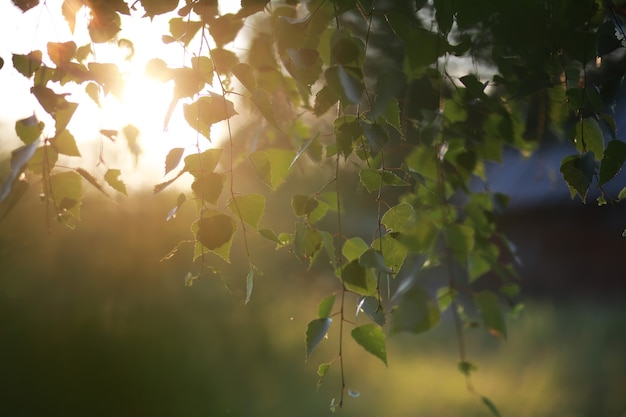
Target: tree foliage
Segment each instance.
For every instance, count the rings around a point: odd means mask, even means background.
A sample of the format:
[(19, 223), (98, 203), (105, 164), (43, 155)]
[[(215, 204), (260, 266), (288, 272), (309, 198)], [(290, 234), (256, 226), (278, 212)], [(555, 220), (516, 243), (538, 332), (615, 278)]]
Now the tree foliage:
[[(485, 172), (486, 161), (501, 161), (506, 146), (530, 153), (543, 141), (559, 138), (571, 144), (571, 155), (563, 159), (560, 171), (573, 196), (585, 202), (590, 188), (599, 187), (602, 202), (620, 200), (626, 192), (609, 196), (602, 187), (616, 176), (626, 161), (626, 146), (618, 135), (613, 107), (624, 73), (622, 7), (610, 1), (531, 0), (522, 2), (433, 0), (330, 0), (294, 1), (242, 0), (238, 12), (221, 14), (216, 0), (144, 0), (132, 1), (63, 0), (62, 13), (73, 33), (86, 12), (90, 41), (80, 46), (73, 41), (48, 43), (46, 50), (13, 55), (12, 66), (32, 83), (32, 95), (54, 122), (53, 134), (44, 134), (44, 125), (35, 116), (15, 122), (15, 131), (24, 144), (12, 153), (10, 175), (2, 190), (0, 215), (5, 216), (33, 179), (40, 185), (43, 202), (60, 222), (73, 228), (80, 216), (80, 200), (87, 185), (107, 194), (110, 188), (126, 195), (123, 173), (111, 167), (101, 179), (82, 166), (58, 165), (58, 156), (81, 157), (75, 138), (67, 127), (79, 104), (70, 100), (64, 89), (79, 86), (98, 104), (108, 95), (122, 97), (126, 80), (115, 62), (99, 62), (94, 51), (100, 43), (113, 43), (132, 49), (133, 41), (117, 37), (128, 17), (151, 19), (170, 12), (169, 29), (159, 42), (178, 45), (186, 52), (183, 64), (174, 68), (157, 56), (146, 64), (146, 75), (174, 86), (171, 104), (163, 124), (165, 130), (176, 110), (211, 148), (193, 153), (175, 144), (163, 160), (169, 179), (154, 186), (155, 194), (190, 174), (192, 186), (180, 195), (166, 220), (189, 200), (198, 207), (188, 242), (180, 242), (166, 258), (173, 256), (180, 245), (192, 245), (196, 271), (186, 282), (214, 273), (228, 274), (232, 245), (241, 245), (246, 253), (245, 302), (253, 301), (253, 278), (259, 274), (250, 240), (256, 234), (278, 250), (290, 250), (306, 268), (315, 267), (337, 276), (337, 293), (321, 300), (318, 315), (306, 328), (306, 356), (309, 360), (333, 325), (339, 327), (338, 356), (318, 367), (320, 379), (335, 365), (341, 369), (341, 390), (331, 407), (340, 407), (349, 391), (343, 371), (342, 346), (348, 325), (355, 342), (387, 364), (384, 327), (393, 332), (426, 332), (438, 323), (444, 310), (453, 315), (459, 340), (459, 369), (468, 380), (473, 369), (463, 343), (463, 327), (480, 324), (498, 339), (508, 336), (502, 306), (516, 299), (518, 285), (509, 242), (498, 230), (496, 220), (508, 197), (490, 191)], [(264, 214), (270, 205), (294, 216), (290, 227), (273, 226)], [(133, 125), (100, 131), (109, 140), (123, 134), (132, 142), (140, 133)], [(426, 271), (438, 273), (437, 289), (423, 288), (415, 277)], [(368, 321), (362, 325), (349, 320), (350, 302)], [(345, 226), (346, 220), (356, 215), (368, 220), (357, 230)], [(227, 138), (212, 137), (215, 125), (226, 126)], [(13, 0), (24, 13), (39, 3)], [(296, 184), (297, 192), (279, 192), (286, 183)], [(234, 40), (243, 38), (248, 48), (232, 48)], [(247, 170), (257, 175), (255, 184), (242, 174)], [(482, 396), (489, 409), (498, 416), (494, 403)]]

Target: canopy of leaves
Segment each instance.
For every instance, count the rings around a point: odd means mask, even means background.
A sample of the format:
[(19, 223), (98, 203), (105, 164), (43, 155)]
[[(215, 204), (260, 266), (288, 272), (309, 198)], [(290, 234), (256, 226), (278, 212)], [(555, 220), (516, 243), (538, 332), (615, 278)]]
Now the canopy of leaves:
[[(184, 101), (179, 110), (190, 127), (212, 142), (213, 149), (185, 156), (183, 169), (173, 178), (154, 186), (157, 193), (187, 173), (194, 179), (167, 219), (189, 198), (196, 200), (197, 218), (190, 228), (195, 262), (211, 269), (217, 261), (209, 252), (229, 263), (232, 242), (243, 245), (247, 264), (245, 303), (250, 302), (255, 272), (250, 230), (257, 232), (278, 249), (288, 247), (307, 268), (320, 267), (335, 275), (340, 298), (339, 320), (346, 325), (345, 303), (367, 300), (366, 315), (375, 322), (353, 327), (352, 336), (357, 343), (387, 364), (383, 325), (391, 312), (391, 332), (425, 332), (438, 323), (442, 309), (450, 308), (458, 321), (475, 322), (464, 311), (477, 311), (489, 332), (502, 339), (508, 336), (499, 301), (516, 278), (496, 223), (503, 196), (489, 191), (484, 162), (501, 160), (505, 146), (530, 154), (544, 141), (560, 139), (572, 149), (559, 168), (570, 193), (585, 202), (589, 191), (597, 188), (603, 200), (619, 201), (626, 193), (607, 195), (605, 190), (626, 162), (626, 144), (617, 136), (613, 106), (626, 69), (622, 58), (625, 41), (620, 8), (612, 2), (531, 1), (427, 1), (317, 0), (302, 2), (241, 1), (239, 11), (221, 15), (217, 0), (72, 1), (65, 0), (61, 11), (72, 33), (80, 22), (78, 9), (89, 12), (85, 28), (94, 44), (115, 41), (128, 16), (169, 16), (169, 32), (156, 42), (179, 45), (189, 59), (174, 69), (156, 56), (145, 70), (159, 82), (174, 82), (172, 105), (163, 124), (166, 128), (178, 101)], [(83, 179), (104, 193), (102, 180), (122, 194), (128, 193), (120, 169), (108, 169), (102, 179), (81, 167), (57, 165), (58, 155), (81, 156), (68, 127), (78, 105), (68, 100), (62, 87), (68, 82), (85, 86), (86, 93), (99, 104), (102, 95), (124, 96), (124, 72), (114, 63), (98, 61), (89, 49), (70, 39), (11, 58), (14, 69), (32, 83), (31, 94), (54, 121), (55, 133), (49, 137), (38, 119), (16, 121), (15, 131), (25, 145), (12, 153), (11, 174), (2, 188), (0, 214), (25, 192), (20, 174), (27, 169), (62, 223), (73, 227), (79, 218)], [(329, 331), (334, 295), (320, 303), (318, 317), (309, 323), (305, 338), (307, 359)], [(426, 289), (413, 285), (415, 272), (429, 267), (444, 271), (440, 288), (447, 288), (445, 302), (436, 302)], [(181, 165), (185, 148), (174, 144), (163, 162), (166, 175)], [(259, 230), (268, 206), (280, 213), (281, 221)], [(39, 2), (13, 1), (25, 13)], [(214, 138), (217, 124), (227, 126), (227, 137)], [(343, 228), (345, 219), (359, 218), (359, 228)], [(485, 291), (480, 278), (491, 273), (490, 289)], [(103, 130), (103, 135), (115, 140), (118, 130)], [(485, 398), (485, 405), (497, 416), (497, 408)], [(325, 376), (330, 362), (317, 371)], [(238, 173), (253, 173), (243, 181)], [(332, 214), (336, 221), (324, 222)]]

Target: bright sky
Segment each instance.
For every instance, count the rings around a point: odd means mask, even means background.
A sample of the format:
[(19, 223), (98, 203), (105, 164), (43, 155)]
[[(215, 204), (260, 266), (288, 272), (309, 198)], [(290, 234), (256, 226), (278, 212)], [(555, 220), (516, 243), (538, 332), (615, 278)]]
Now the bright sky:
[[(167, 133), (163, 131), (163, 120), (171, 99), (171, 83), (164, 85), (142, 76), (146, 61), (157, 56), (173, 66), (182, 66), (189, 58), (177, 44), (163, 45), (160, 35), (168, 33), (168, 22), (171, 17), (156, 17), (153, 22), (136, 16), (130, 18), (132, 24), (122, 23), (123, 30), (118, 37), (134, 41), (135, 55), (130, 64), (123, 60), (123, 51), (114, 44), (97, 44), (93, 46), (99, 62), (114, 62), (123, 64), (127, 79), (124, 101), (120, 103), (109, 96), (100, 110), (86, 95), (82, 87), (74, 88), (68, 100), (81, 103), (68, 128), (77, 140), (83, 159), (72, 158), (67, 161), (70, 166), (80, 166), (92, 172), (98, 177), (108, 168), (122, 168), (122, 179), (132, 189), (144, 184), (150, 186), (164, 181), (164, 163), (166, 154), (171, 148), (182, 147), (191, 153), (197, 150), (197, 143), (203, 148), (210, 146), (209, 142), (190, 128), (183, 118), (180, 102), (170, 122)], [(4, 60), (4, 66), (0, 71), (0, 156), (21, 145), (14, 132), (15, 121), (30, 116), (35, 109), (39, 118), (52, 128), (54, 122), (46, 120), (47, 115), (40, 108), (37, 101), (29, 92), (31, 82), (12, 68), (12, 53), (26, 53), (38, 49), (45, 52), (47, 42), (64, 42), (73, 39), (79, 47), (89, 42), (86, 30), (86, 20), (77, 23), (76, 32), (73, 38), (60, 12), (61, 0), (48, 0), (46, 7), (40, 6), (24, 14), (9, 1), (0, 2), (0, 55)], [(140, 145), (142, 154), (136, 167), (124, 140), (118, 140), (115, 144), (98, 133), (101, 129), (121, 130), (124, 125), (131, 123), (141, 130)], [(104, 151), (104, 157), (107, 167), (96, 167), (102, 144)], [(232, 6), (240, 3), (233, 1)]]

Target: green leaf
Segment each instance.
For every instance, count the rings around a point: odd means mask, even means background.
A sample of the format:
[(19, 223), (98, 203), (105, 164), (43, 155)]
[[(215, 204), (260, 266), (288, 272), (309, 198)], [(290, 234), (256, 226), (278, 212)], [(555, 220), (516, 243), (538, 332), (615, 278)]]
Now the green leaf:
[(239, 63), (232, 68), (232, 72), (235, 76), (248, 91), (252, 92), (256, 92), (256, 80), (254, 75), (254, 71), (250, 65), (243, 63)]
[(574, 155), (566, 157), (562, 160), (560, 170), (561, 173), (570, 190), (572, 197), (576, 194), (578, 194), (583, 202), (585, 202), (588, 190), (595, 174), (594, 154), (592, 152), (588, 152), (582, 155)]
[(205, 248), (223, 258), (226, 262), (230, 262), (230, 249), (236, 228), (236, 224), (235, 220), (224, 214), (218, 213), (205, 217), (203, 217), (192, 224), (192, 229), (195, 233), (197, 242)]
[(319, 136), (319, 132), (318, 131), (315, 135), (306, 141), (301, 145), (294, 158), (291, 162), (289, 168), (291, 168), (301, 156), (311, 145)]
[(182, 157), (184, 152), (184, 148), (172, 148), (168, 153), (166, 157), (165, 164), (165, 175), (166, 175), (178, 166)]
[(441, 312), (445, 311), (452, 303), (456, 296), (456, 291), (448, 286), (444, 287), (438, 289), (436, 295), (438, 305)]
[(349, 261), (351, 261), (359, 259), (361, 255), (369, 249), (369, 245), (360, 237), (352, 237), (344, 242), (342, 249), (342, 253), (345, 258)]
[(257, 230), (261, 219), (265, 211), (265, 197), (260, 194), (248, 194), (244, 195), (236, 196), (228, 201), (228, 207), (233, 214), (252, 227)]
[(501, 417), (501, 415), (492, 401), (488, 398), (483, 396), (482, 399), (483, 403), (488, 407), (492, 414), (496, 417)]
[(247, 276), (246, 281), (246, 298), (244, 304), (245, 305), (247, 305), (250, 301), (253, 289), (254, 283), (254, 268), (251, 268)]
[(192, 184), (191, 187), (196, 197), (211, 204), (216, 204), (222, 193), (224, 184), (227, 178), (226, 175), (212, 172), (208, 172), (196, 178)]
[(12, 59), (13, 65), (16, 70), (25, 77), (29, 78), (41, 67), (42, 61), (42, 52), (38, 50), (30, 52), (26, 55), (13, 54)]
[(240, 30), (243, 26), (243, 19), (236, 15), (228, 13), (212, 21), (209, 27), (209, 31), (215, 42), (218, 47), (222, 47), (235, 39)]
[(269, 150), (255, 152), (249, 155), (249, 159), (253, 166), (257, 175), (262, 181), (273, 189), (276, 189), (285, 179), (288, 173), (290, 164), (293, 158), (294, 154), (292, 151), (281, 149), (267, 149)]
[(211, 141), (210, 135), (211, 125), (230, 118), (238, 114), (234, 109), (234, 105), (231, 101), (227, 100), (220, 95), (212, 94), (212, 95), (200, 97), (198, 100), (190, 104), (184, 104), (183, 108), (183, 112), (185, 119), (189, 125)]
[(296, 231), (294, 239), (294, 249), (296, 256), (303, 260), (312, 258), (320, 248), (323, 238), (319, 231), (301, 223), (296, 224)]
[(359, 119), (352, 115), (347, 115), (335, 119), (334, 124), (334, 131), (339, 149), (340, 153), (346, 158), (352, 153), (353, 143), (363, 136), (363, 131), (359, 123)]
[(490, 334), (500, 339), (507, 339), (507, 330), (505, 321), (501, 311), (497, 295), (490, 291), (486, 290), (474, 294), (474, 302), (481, 313), (484, 323)]
[(469, 377), (471, 373), (476, 371), (478, 368), (473, 364), (467, 361), (462, 361), (458, 363), (458, 368), (460, 372)]
[(251, 101), (256, 105), (258, 109), (266, 120), (275, 128), (280, 130), (280, 127), (275, 117), (271, 101), (270, 102), (269, 94), (264, 89), (259, 89), (254, 92), (251, 97)]
[(113, 188), (117, 191), (127, 196), (127, 191), (126, 186), (123, 181), (122, 182), (119, 178), (122, 172), (118, 169), (108, 169), (104, 176), (105, 181)]
[(52, 200), (56, 205), (59, 221), (68, 227), (73, 228), (73, 221), (80, 218), (80, 204), (83, 194), (83, 190), (81, 177), (76, 171), (67, 171), (51, 175), (49, 179), (50, 191), (48, 198)]
[(368, 168), (364, 168), (359, 173), (360, 181), (366, 189), (370, 193), (376, 192), (382, 187), (383, 183), (382, 171)]
[(20, 139), (24, 144), (28, 145), (36, 141), (41, 135), (45, 126), (43, 122), (39, 121), (33, 116), (25, 119), (18, 120), (15, 124), (15, 129), (16, 133)]
[(221, 48), (215, 48), (211, 50), (211, 56), (215, 69), (219, 74), (226, 75), (235, 67), (239, 64), (239, 60), (236, 54), (229, 50)]
[(331, 364), (329, 363), (323, 363), (319, 365), (317, 371), (317, 375), (321, 378), (323, 378), (327, 373), (330, 368)]
[(213, 172), (216, 167), (220, 159), (222, 148), (212, 148), (200, 153), (196, 153), (189, 155), (184, 159), (185, 169), (197, 178), (202, 176), (209, 172)]
[(76, 142), (72, 134), (68, 130), (63, 130), (60, 134), (58, 133), (50, 141), (59, 154), (62, 154), (70, 156), (75, 156), (80, 157), (81, 155), (76, 144)]
[(325, 298), (321, 301), (318, 307), (318, 317), (323, 319), (324, 318), (328, 318), (331, 314), (334, 303), (336, 296), (335, 294), (331, 294)]
[(358, 68), (350, 67), (345, 67), (341, 65), (337, 65), (328, 68), (325, 72), (325, 77), (330, 88), (340, 97), (342, 101), (357, 104), (360, 102), (364, 89), (363, 76), (361, 72)]
[(77, 47), (75, 42), (70, 41), (62, 43), (48, 42), (47, 45), (47, 49), (48, 55), (51, 61), (58, 67), (60, 67), (69, 62), (73, 59)]
[(462, 224), (451, 224), (446, 228), (445, 235), (446, 243), (448, 246), (455, 254), (466, 255), (474, 248), (475, 232), (474, 227)]
[[(191, 41), (195, 36), (202, 26), (202, 22), (196, 21), (192, 21), (188, 19), (183, 19), (179, 17), (170, 19), (169, 26), (170, 33), (174, 41), (182, 42), (187, 47)], [(178, 3), (178, 0), (150, 0), (148, 1), (155, 2), (163, 1), (171, 3)], [(160, 9), (155, 8), (155, 11), (151, 11), (152, 14), (157, 10), (162, 10), (171, 6), (169, 5)], [(173, 5), (175, 9), (177, 4)], [(146, 15), (151, 16), (147, 12)], [(163, 13), (155, 13), (159, 14)]]
[(385, 336), (380, 326), (370, 323), (354, 328), (351, 333), (353, 339), (367, 351), (382, 360), (385, 365), (387, 365), (386, 345)]
[(575, 128), (575, 135), (573, 139), (576, 149), (581, 153), (589, 151), (594, 153), (595, 159), (600, 160), (604, 151), (604, 140), (602, 131), (596, 120), (592, 118), (585, 118), (578, 121)]
[(105, 195), (108, 195), (103, 187), (93, 175), (84, 169), (79, 167), (74, 170), (97, 189)]
[(321, 116), (327, 112), (335, 103), (340, 100), (340, 95), (335, 92), (331, 87), (325, 84), (317, 93), (315, 99), (314, 107), (313, 111), (316, 116)]
[(391, 270), (391, 273), (397, 273), (403, 265), (408, 253), (408, 248), (389, 234), (387, 234), (374, 241), (371, 246), (381, 251), (384, 259), (384, 264), (388, 266)]
[(344, 266), (341, 272), (341, 279), (345, 286), (348, 290), (360, 295), (371, 295), (376, 292), (377, 282), (376, 278), (370, 269), (367, 269), (360, 265), (357, 258)]
[(598, 185), (602, 185), (612, 179), (620, 171), (626, 160), (626, 143), (616, 140), (612, 140), (608, 144), (604, 152), (600, 168)]
[(307, 326), (305, 344), (306, 342), (306, 360), (309, 359), (313, 351), (325, 337), (332, 322), (332, 318), (320, 318), (310, 321)]
[(309, 196), (301, 195), (293, 195), (291, 202), (292, 208), (296, 216), (305, 216), (309, 214), (315, 210), (318, 206), (319, 202), (315, 199)]
[(385, 260), (381, 252), (373, 248), (368, 248), (359, 258), (359, 263), (362, 267), (367, 268), (372, 268), (380, 272), (389, 273), (394, 272), (386, 266)]
[(258, 231), (260, 235), (266, 239), (276, 243), (280, 245), (284, 244), (283, 243), (275, 234), (272, 230), (268, 229), (262, 229)]
[(404, 294), (398, 304), (392, 308), (391, 312), (392, 320), (392, 325), (391, 329), (392, 333), (396, 333), (406, 331), (416, 333), (420, 333), (428, 330), (435, 326), (440, 320), (440, 312), (435, 303), (426, 290), (420, 287), (413, 287)]
[(379, 299), (374, 296), (362, 296), (358, 299), (356, 315), (358, 318), (359, 312), (363, 312), (372, 320), (380, 326), (384, 326), (386, 322), (386, 317), (382, 307), (380, 303)]
[(435, 15), (436, 20), (440, 31), (445, 34), (448, 34), (453, 24), (453, 16), (455, 11), (454, 6), (452, 1), (448, 0), (434, 0), (434, 5), (436, 10)]
[(401, 232), (408, 228), (415, 220), (416, 213), (412, 205), (405, 203), (400, 203), (387, 210), (381, 219), (381, 223), (385, 226), (387, 230), (394, 232)]
[(55, 131), (57, 135), (65, 130), (76, 110), (79, 104), (72, 102), (65, 102), (64, 106), (57, 110), (55, 117)]
[(471, 74), (459, 78), (464, 85), (473, 97), (484, 100), (488, 100), (488, 96), (484, 92), (485, 87), (486, 89), (486, 84), (481, 83), (475, 75)]

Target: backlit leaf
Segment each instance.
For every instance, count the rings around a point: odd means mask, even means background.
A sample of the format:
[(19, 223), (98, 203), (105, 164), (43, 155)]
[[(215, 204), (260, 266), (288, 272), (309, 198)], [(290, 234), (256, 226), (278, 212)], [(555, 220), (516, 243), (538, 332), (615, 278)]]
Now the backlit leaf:
[(332, 322), (332, 318), (320, 318), (310, 321), (307, 326), (305, 343), (306, 345), (306, 360), (309, 359), (313, 351), (325, 337)]
[(79, 104), (72, 102), (65, 102), (64, 107), (57, 109), (55, 117), (55, 131), (57, 135), (61, 132), (65, 130), (76, 110)]
[(255, 152), (249, 155), (249, 159), (251, 162), (257, 175), (262, 181), (273, 189), (276, 189), (279, 185), (283, 183), (288, 173), (291, 161), (293, 160), (294, 154), (292, 151), (281, 149), (267, 149), (269, 150)]
[(376, 292), (377, 280), (371, 269), (367, 269), (360, 265), (357, 258), (344, 266), (341, 272), (341, 279), (347, 289), (357, 294), (368, 296), (373, 294)]
[(489, 333), (498, 338), (503, 339), (507, 339), (507, 330), (506, 323), (502, 314), (497, 295), (490, 291), (486, 290), (474, 294), (474, 301), (481, 314), (484, 323)]
[(76, 44), (72, 41), (60, 43), (51, 42), (47, 43), (47, 49), (48, 55), (54, 64), (58, 67), (62, 66), (66, 63), (72, 60), (76, 51)]
[(213, 62), (215, 69), (219, 74), (225, 75), (231, 72), (232, 69), (239, 64), (239, 60), (236, 54), (229, 50), (221, 48), (215, 48), (211, 50), (211, 58)]
[(25, 119), (18, 120), (15, 124), (15, 129), (16, 133), (20, 139), (24, 144), (28, 145), (34, 142), (39, 138), (42, 133), (45, 126), (43, 122), (37, 120), (36, 116), (32, 116)]
[(97, 189), (105, 195), (108, 195), (103, 187), (93, 175), (84, 169), (79, 167), (74, 170), (77, 172), (86, 180)]
[(215, 42), (218, 47), (221, 47), (233, 41), (243, 26), (243, 19), (233, 14), (230, 13), (223, 15), (211, 22), (209, 27), (209, 31)]
[(119, 178), (122, 172), (118, 169), (108, 169), (104, 176), (105, 181), (113, 188), (117, 191), (125, 195), (129, 195), (127, 193), (126, 186), (123, 181), (122, 182)]
[(291, 202), (292, 208), (294, 212), (297, 216), (306, 216), (318, 207), (319, 202), (315, 199), (308, 196), (300, 195), (294, 195)]
[(380, 359), (387, 365), (386, 345), (385, 336), (380, 326), (370, 323), (354, 328), (351, 333), (353, 339), (367, 351)]
[(590, 118), (585, 118), (578, 121), (575, 128), (574, 144), (579, 152), (592, 151), (596, 160), (600, 160), (604, 152), (604, 140), (602, 131), (599, 125), (595, 119), (588, 117)]
[(178, 0), (140, 0), (141, 4), (145, 11), (145, 16), (153, 18), (152, 17), (172, 11), (178, 6)]
[(212, 172), (207, 172), (195, 179), (191, 186), (191, 188), (197, 198), (212, 204), (216, 204), (223, 190), (223, 186), (227, 178), (224, 174), (220, 174)]
[(204, 217), (194, 222), (192, 228), (196, 236), (196, 239), (200, 245), (222, 257), (225, 261), (230, 262), (230, 249), (236, 228), (236, 223), (234, 219), (224, 214), (219, 213)]
[(251, 101), (255, 104), (258, 109), (263, 116), (271, 125), (277, 129), (280, 129), (273, 110), (269, 95), (266, 90), (259, 89), (254, 92), (251, 97)]
[(185, 119), (190, 126), (205, 136), (210, 142), (210, 131), (211, 125), (230, 118), (238, 114), (235, 110), (232, 102), (219, 95), (213, 94), (212, 95), (200, 97), (198, 100), (190, 104), (184, 104), (183, 111)]
[(318, 306), (318, 317), (323, 319), (329, 317), (332, 311), (332, 310), (336, 296), (335, 294), (331, 294), (322, 300)]
[(58, 219), (64, 224), (73, 229), (73, 224), (74, 220), (80, 219), (80, 205), (83, 193), (81, 176), (76, 171), (65, 171), (50, 176), (49, 180), (50, 186), (50, 193), (49, 198), (55, 203), (58, 214)]
[(248, 194), (246, 195), (235, 196), (228, 203), (228, 207), (233, 214), (255, 229), (258, 229), (259, 224), (265, 210), (265, 197), (260, 194)]
[(296, 224), (296, 231), (294, 241), (294, 251), (296, 255), (299, 258), (303, 260), (312, 258), (319, 250), (323, 241), (323, 237), (319, 231), (301, 223)]
[(588, 152), (582, 155), (574, 155), (566, 157), (562, 160), (560, 170), (561, 173), (570, 190), (572, 197), (576, 194), (578, 194), (583, 202), (585, 202), (588, 190), (595, 174), (594, 156), (593, 152)]
[(12, 59), (13, 65), (16, 70), (25, 77), (29, 78), (40, 68), (42, 61), (42, 51), (36, 50), (24, 55), (17, 54), (13, 54)]
[(74, 136), (67, 130), (63, 130), (50, 140), (51, 143), (57, 151), (58, 153), (70, 156), (81, 156), (80, 152), (78, 149)]
[(243, 63), (239, 63), (233, 67), (231, 71), (235, 76), (248, 91), (252, 92), (256, 92), (256, 81), (252, 67), (250, 65)]
[(342, 253), (348, 261), (352, 261), (358, 259), (363, 253), (369, 249), (369, 245), (360, 237), (352, 237), (344, 242), (342, 249)]
[(168, 153), (166, 157), (165, 164), (165, 175), (167, 174), (178, 166), (182, 157), (184, 152), (184, 148), (172, 148)]
[(406, 229), (408, 225), (415, 221), (416, 212), (411, 204), (405, 203), (400, 203), (386, 211), (381, 220), (381, 222), (389, 231), (400, 232)]
[(385, 234), (381, 239), (377, 239), (372, 242), (372, 248), (379, 250), (382, 254), (384, 260), (384, 264), (391, 269), (390, 273), (397, 273), (403, 265), (408, 253), (406, 246), (401, 243), (389, 234)]
[(215, 171), (221, 155), (221, 148), (212, 148), (200, 153), (196, 153), (189, 155), (184, 158), (185, 169), (197, 178), (207, 173)]
[(19, 8), (23, 13), (39, 5), (39, 0), (12, 0), (13, 4)]

